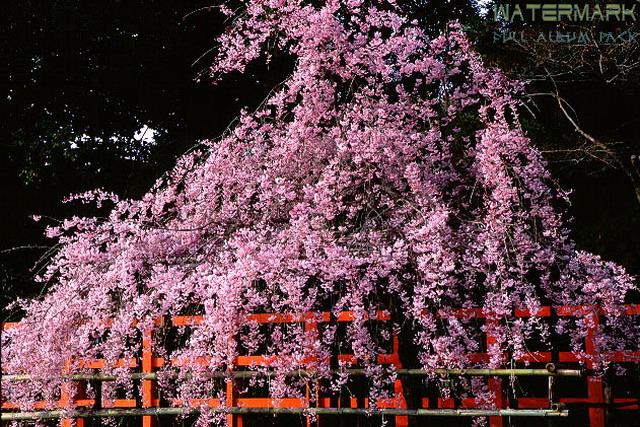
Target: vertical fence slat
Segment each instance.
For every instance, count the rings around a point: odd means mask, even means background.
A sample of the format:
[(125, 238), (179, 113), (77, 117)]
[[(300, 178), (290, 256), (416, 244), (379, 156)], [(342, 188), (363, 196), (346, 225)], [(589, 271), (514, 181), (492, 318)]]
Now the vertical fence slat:
[[(59, 402), (59, 406), (63, 408), (69, 408), (71, 403), (71, 398), (70, 385), (65, 382), (61, 386), (61, 393)], [(59, 423), (60, 427), (72, 427), (74, 420), (67, 418), (62, 418)]]
[[(588, 399), (590, 403), (600, 404), (604, 402), (604, 388), (602, 378), (594, 376), (587, 376), (587, 383)], [(600, 321), (598, 312), (592, 314), (588, 314), (591, 318), (588, 324), (587, 336), (585, 340), (585, 347), (586, 353), (590, 356), (596, 356), (595, 333)], [(588, 409), (589, 417), (590, 427), (605, 427), (605, 412), (603, 408), (593, 407)], [(593, 362), (589, 359), (586, 364), (588, 369), (593, 369)]]
[[(407, 409), (407, 403), (404, 394), (403, 384), (401, 379), (397, 378), (394, 383), (394, 394), (397, 402), (396, 407), (400, 409)], [(398, 336), (395, 332), (393, 335), (393, 351), (392, 362), (396, 369), (402, 369), (402, 364), (399, 353), (399, 340)], [(409, 423), (409, 417), (405, 416), (395, 416), (395, 427), (408, 427)]]
[[(493, 377), (488, 377), (488, 387), (490, 392), (495, 396), (494, 400), (496, 408), (503, 408), (504, 402), (504, 397), (503, 384), (501, 379)], [(491, 335), (490, 330), (493, 320), (485, 317), (485, 326), (487, 330), (485, 334), (487, 352), (489, 352), (489, 348), (496, 344), (496, 339)], [(489, 417), (489, 427), (504, 427), (503, 418), (498, 416)]]
[[(233, 381), (232, 377), (225, 380), (226, 384), (226, 403), (225, 401), (227, 407), (235, 407), (235, 390)], [(237, 427), (235, 422), (237, 418), (241, 419), (241, 415), (237, 417), (230, 413), (227, 416), (227, 427)]]
[[(142, 353), (142, 373), (153, 373), (153, 329), (148, 329), (143, 332)], [(143, 408), (150, 408), (156, 406), (157, 392), (157, 386), (155, 381), (151, 380), (142, 380), (142, 404)], [(156, 427), (156, 421), (155, 417), (146, 415), (142, 417), (142, 423), (143, 427)]]
[[(316, 319), (312, 316), (304, 316), (304, 325), (305, 339), (307, 339), (306, 335), (308, 334), (317, 333), (318, 329), (318, 324)], [(320, 416), (316, 414), (315, 419), (315, 423), (310, 416), (306, 416), (306, 427), (320, 427)], [(309, 408), (311, 405), (311, 392), (309, 384), (310, 379), (307, 379), (307, 383), (305, 386), (305, 396), (306, 404)], [(317, 406), (320, 400), (319, 401), (318, 387), (316, 387), (316, 393), (315, 400)]]
[[(75, 400), (79, 397), (81, 384), (78, 382), (64, 381), (61, 385), (61, 390), (60, 399), (58, 403), (59, 408), (73, 409)], [(85, 424), (85, 420), (81, 418), (72, 419), (68, 418), (61, 418), (59, 425), (62, 427), (71, 427), (75, 425), (77, 427), (84, 427)], [(66, 373), (70, 371), (71, 362), (67, 362), (65, 369)]]

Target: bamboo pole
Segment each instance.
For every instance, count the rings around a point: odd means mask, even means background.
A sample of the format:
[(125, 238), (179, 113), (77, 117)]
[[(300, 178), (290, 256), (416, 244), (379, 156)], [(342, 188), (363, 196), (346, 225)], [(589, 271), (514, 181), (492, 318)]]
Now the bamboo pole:
[[(583, 371), (574, 369), (549, 369), (545, 368), (517, 369), (471, 369), (436, 369), (428, 371), (420, 369), (398, 369), (394, 372), (399, 376), (421, 376), (438, 375), (461, 376), (531, 376), (554, 377), (582, 377)], [(202, 375), (208, 378), (250, 378), (258, 376), (274, 376), (274, 372), (249, 371), (214, 372)], [(116, 381), (119, 377), (98, 373), (93, 374), (82, 374), (64, 375), (57, 378), (75, 381)], [(20, 374), (16, 375), (2, 375), (1, 380), (8, 382), (38, 380), (27, 374)], [(133, 380), (158, 380), (158, 373), (132, 373), (127, 376)], [(314, 377), (316, 372), (305, 370), (288, 372), (286, 376), (301, 376)], [(345, 369), (346, 373), (352, 376), (365, 376), (365, 369)], [(332, 370), (334, 374), (342, 371)]]
[[(568, 411), (555, 409), (382, 409), (346, 408), (258, 408), (232, 407), (230, 408), (208, 408), (213, 412), (232, 414), (290, 414), (347, 415), (408, 416), (469, 417), (499, 416), (520, 417), (568, 417)], [(1, 421), (12, 421), (42, 419), (52, 419), (64, 417), (77, 418), (145, 416), (180, 415), (200, 412), (199, 408), (191, 408), (177, 407), (173, 408), (116, 409), (107, 409), (88, 411), (62, 411), (58, 410), (50, 411), (7, 413), (2, 413)]]

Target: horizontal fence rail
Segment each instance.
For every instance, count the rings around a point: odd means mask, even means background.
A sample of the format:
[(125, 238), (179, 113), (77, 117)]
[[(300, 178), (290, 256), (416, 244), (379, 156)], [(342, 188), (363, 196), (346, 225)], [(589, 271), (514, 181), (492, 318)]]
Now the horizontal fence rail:
[[(211, 408), (212, 412), (237, 415), (246, 414), (286, 414), (307, 415), (311, 413), (318, 415), (357, 415), (421, 417), (427, 416), (446, 417), (485, 417), (489, 416), (508, 417), (568, 417), (568, 411), (559, 409), (486, 409), (379, 409), (375, 410), (360, 408), (258, 408), (233, 407), (231, 408)], [(158, 416), (175, 415), (182, 415), (200, 412), (197, 408), (151, 408), (147, 409), (136, 409), (81, 411), (66, 412), (60, 411), (27, 412), (3, 414), (3, 420), (12, 421), (42, 419), (53, 419), (65, 417), (82, 418)]]
[[(416, 376), (420, 377), (429, 375), (464, 376), (540, 376), (545, 377), (558, 376), (581, 377), (585, 372), (580, 369), (555, 369), (555, 365), (548, 363), (548, 367), (536, 369), (522, 368), (487, 369), (435, 369), (428, 371), (420, 369), (398, 369), (394, 371), (397, 376)], [(263, 372), (255, 371), (231, 371), (229, 372), (213, 372), (201, 375), (207, 378), (251, 378), (265, 376), (275, 376), (276, 372), (270, 371)], [(62, 375), (53, 379), (65, 379), (73, 381), (116, 381), (119, 377), (97, 373), (95, 374), (80, 374)], [(29, 381), (36, 378), (26, 374), (19, 375), (2, 375), (1, 382)], [(158, 375), (154, 373), (131, 373), (128, 378), (134, 380), (158, 380)], [(364, 369), (349, 369), (337, 370), (333, 369), (331, 373), (345, 373), (351, 376), (363, 376), (367, 374)], [(298, 370), (284, 374), (289, 377), (314, 377), (314, 371)], [(189, 379), (191, 375), (187, 374), (184, 378)]]
[[(84, 427), (84, 419), (98, 417), (142, 417), (142, 427), (154, 427), (159, 416), (197, 413), (204, 404), (211, 412), (224, 413), (230, 426), (242, 426), (244, 417), (254, 414), (298, 414), (307, 417), (307, 426), (320, 425), (322, 417), (328, 416), (365, 414), (392, 417), (398, 427), (408, 426), (409, 417), (437, 416), (442, 417), (489, 417), (490, 427), (503, 427), (503, 417), (565, 417), (573, 407), (587, 407), (590, 427), (604, 427), (607, 410), (639, 410), (638, 395), (613, 396), (601, 377), (592, 372), (592, 363), (587, 359), (582, 367), (577, 354), (567, 351), (531, 352), (517, 361), (545, 365), (533, 368), (473, 369), (437, 369), (429, 371), (404, 368), (400, 359), (398, 337), (394, 335), (392, 351), (378, 355), (378, 362), (395, 367), (397, 377), (393, 384), (394, 398), (378, 399), (373, 409), (366, 398), (351, 396), (344, 405), (344, 399), (318, 393), (313, 397), (307, 384), (306, 397), (280, 398), (276, 400), (268, 397), (244, 397), (237, 388), (234, 380), (262, 376), (271, 376), (273, 372), (242, 371), (206, 373), (209, 378), (219, 378), (226, 383), (226, 400), (211, 398), (182, 402), (175, 399), (165, 402), (158, 394), (156, 370), (169, 363), (177, 367), (187, 362), (159, 357), (153, 351), (153, 329), (144, 332), (141, 355), (133, 361), (119, 361), (124, 367), (127, 362), (137, 372), (130, 373), (130, 378), (141, 382), (139, 399), (102, 399), (98, 402), (87, 398), (82, 391), (88, 382), (115, 381), (117, 377), (100, 373), (63, 375), (58, 378), (77, 385), (78, 392), (72, 396), (63, 384), (58, 409), (37, 411), (46, 407), (44, 402), (37, 402), (33, 412), (17, 412), (17, 405), (2, 400), (2, 420), (7, 421), (60, 418), (60, 424), (65, 427), (75, 424), (79, 427)], [(419, 399), (421, 408), (409, 408), (405, 396), (405, 384), (411, 378), (421, 377), (437, 375), (449, 377), (472, 376), (485, 377), (489, 388), (495, 397), (494, 409), (479, 408), (474, 398), (457, 399), (425, 395)], [(331, 321), (350, 322), (355, 318), (351, 312), (343, 312), (334, 317), (330, 312), (299, 314), (280, 313), (253, 314), (247, 319), (262, 324), (285, 323), (303, 323), (306, 331), (317, 329), (319, 324)], [(504, 377), (547, 377), (546, 396), (508, 398), (504, 382)], [(515, 317), (590, 317), (589, 325), (597, 325), (600, 320), (597, 308), (584, 306), (568, 307), (547, 307), (533, 314), (526, 310), (515, 310)], [(566, 377), (586, 380), (586, 396), (560, 396), (556, 389), (556, 381)], [(273, 362), (274, 356), (238, 356), (235, 365), (240, 369), (260, 365), (267, 366)], [(169, 327), (197, 327), (204, 320), (204, 316), (176, 316), (168, 320)], [(610, 357), (614, 362), (640, 364), (640, 350), (611, 353)], [(488, 314), (481, 309), (462, 309), (446, 315), (451, 317), (487, 319)], [(586, 354), (595, 354), (594, 331), (588, 329), (585, 344)], [(27, 374), (2, 375), (2, 383), (35, 379)], [(629, 305), (625, 307), (625, 315), (640, 316), (640, 305)], [(100, 369), (105, 366), (105, 360), (84, 361), (87, 368)], [(481, 363), (488, 360), (487, 353), (471, 353), (470, 360)], [(313, 378), (314, 371), (296, 370), (287, 375)], [(348, 354), (338, 354), (337, 360), (355, 364), (355, 356)], [(378, 312), (373, 320), (384, 322), (392, 320), (387, 313)], [(345, 371), (353, 377), (365, 375), (364, 369), (352, 368)], [(19, 326), (15, 323), (4, 323), (2, 330)], [(485, 334), (487, 347), (493, 342), (493, 338)], [(163, 326), (163, 322), (159, 319), (155, 327)], [(197, 364), (207, 364), (206, 359)]]

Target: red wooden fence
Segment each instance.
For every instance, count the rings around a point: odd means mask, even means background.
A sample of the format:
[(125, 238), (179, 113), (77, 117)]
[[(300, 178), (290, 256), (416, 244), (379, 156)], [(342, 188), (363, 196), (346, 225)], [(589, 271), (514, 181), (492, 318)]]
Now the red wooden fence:
[[(556, 402), (570, 404), (582, 404), (589, 406), (588, 415), (591, 427), (603, 427), (605, 423), (605, 403), (618, 410), (640, 410), (638, 396), (605, 396), (605, 387), (601, 378), (593, 375), (587, 375), (587, 396), (559, 396)], [(270, 408), (275, 406), (283, 408), (308, 408), (314, 400), (318, 408), (339, 408), (342, 400), (329, 395), (325, 396), (316, 395), (312, 400), (307, 386), (306, 398), (285, 398), (275, 401), (268, 397), (245, 397), (237, 391), (233, 380), (226, 380), (226, 398), (225, 407), (250, 408)], [(334, 320), (338, 322), (351, 322), (353, 318), (350, 312), (342, 312), (333, 320), (329, 312), (304, 315), (286, 314), (257, 314), (250, 316), (249, 320), (262, 324), (275, 323), (303, 323), (306, 331), (318, 328), (319, 324)], [(177, 366), (186, 362), (178, 360), (168, 361), (154, 354), (152, 344), (154, 330), (148, 330), (143, 337), (143, 347), (140, 357), (130, 363), (130, 367), (141, 373), (151, 373), (168, 363)], [(592, 307), (576, 306), (564, 307), (544, 307), (535, 315), (542, 317), (579, 317), (592, 316), (594, 326), (601, 318)], [(514, 362), (550, 363), (574, 365), (578, 360), (576, 354), (568, 351), (552, 352), (529, 352), (525, 358)], [(86, 381), (76, 381), (77, 394), (70, 396), (69, 387), (62, 386), (59, 408), (70, 406), (92, 408), (95, 400), (85, 398), (83, 391)], [(142, 379), (140, 400), (143, 408), (157, 408), (161, 405), (155, 380)], [(402, 377), (398, 377), (394, 384), (394, 397), (377, 401), (378, 408), (407, 409)], [(497, 408), (505, 408), (509, 405), (503, 380), (498, 377), (488, 377), (488, 386), (496, 397), (495, 404)], [(514, 402), (518, 409), (537, 408), (549, 408), (549, 396), (534, 397), (518, 397)], [(392, 365), (398, 369), (403, 368), (400, 358), (398, 337), (394, 335), (392, 351), (378, 356), (378, 363)], [(258, 365), (268, 365), (269, 359), (265, 356), (238, 356), (236, 366), (240, 368)], [(196, 326), (203, 321), (203, 316), (178, 316), (170, 319), (172, 327)], [(640, 364), (640, 351), (617, 352), (611, 355), (613, 361)], [(134, 408), (138, 407), (135, 399), (102, 400), (101, 408)], [(454, 317), (476, 318), (486, 321), (486, 315), (480, 308), (453, 313)], [(198, 407), (204, 404), (214, 408), (222, 405), (218, 399), (196, 399), (187, 403), (191, 406)], [(457, 406), (454, 398), (436, 398), (437, 408), (453, 408)], [(351, 396), (349, 403), (350, 408), (368, 407), (368, 400)], [(589, 329), (585, 343), (586, 353), (594, 354), (593, 332)], [(243, 415), (228, 414), (229, 425), (242, 427)], [(473, 398), (461, 399), (458, 408), (473, 408), (477, 405)], [(640, 305), (629, 305), (625, 307), (627, 315), (640, 316)], [(142, 417), (143, 427), (153, 427), (156, 422), (155, 417), (147, 415)], [(104, 366), (104, 359), (87, 361), (86, 367), (98, 369)], [(408, 426), (408, 416), (395, 416), (395, 425), (401, 427)], [(490, 420), (490, 427), (501, 427), (504, 423), (502, 417), (492, 416)], [(18, 409), (16, 405), (3, 400), (2, 407), (4, 412)], [(473, 353), (472, 358), (479, 362), (488, 359), (487, 353)], [(355, 362), (354, 356), (349, 354), (338, 354), (338, 360)], [(425, 395), (421, 400), (421, 408), (429, 409), (430, 397)], [(380, 311), (375, 319), (382, 322), (391, 320), (389, 316)], [(524, 310), (516, 310), (515, 317), (530, 317), (531, 313)], [(68, 427), (72, 426), (72, 419), (61, 419), (61, 426)], [(17, 323), (3, 323), (2, 330), (15, 327)], [(84, 419), (78, 418), (75, 423), (79, 427), (84, 427)], [(493, 342), (492, 336), (485, 336), (487, 347)], [(172, 400), (170, 406), (182, 406), (183, 402)], [(38, 402), (35, 408), (44, 408), (44, 402)], [(591, 367), (591, 362), (586, 362), (587, 373)], [(308, 417), (307, 426), (313, 424)], [(159, 321), (156, 326), (165, 326)], [(315, 422), (319, 423), (320, 415)], [(505, 363), (508, 357), (505, 353)]]

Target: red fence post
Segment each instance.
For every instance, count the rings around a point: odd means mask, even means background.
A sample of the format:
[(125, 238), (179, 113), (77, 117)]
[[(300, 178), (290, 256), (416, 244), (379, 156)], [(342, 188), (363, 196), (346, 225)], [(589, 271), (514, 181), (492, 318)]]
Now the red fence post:
[[(64, 381), (61, 385), (61, 392), (60, 399), (58, 402), (58, 406), (63, 409), (74, 409), (74, 400), (76, 400), (80, 392), (80, 383), (76, 382)], [(61, 427), (72, 427), (75, 422), (76, 427), (85, 427), (85, 420), (81, 418), (72, 419), (68, 418), (62, 418), (59, 423)], [(66, 363), (65, 372), (70, 372), (70, 362)]]
[[(143, 332), (142, 351), (142, 373), (153, 373), (154, 369), (153, 356), (153, 326)], [(143, 408), (149, 408), (157, 406), (157, 389), (156, 382), (152, 380), (142, 380), (142, 404)], [(147, 416), (143, 416), (143, 427), (156, 427), (156, 420), (154, 416), (145, 415)]]
[[(305, 335), (315, 333), (317, 333), (318, 327), (317, 320), (313, 317), (313, 313), (311, 316), (304, 314), (304, 329)], [(308, 416), (306, 418), (306, 427), (312, 427), (314, 423), (316, 427), (320, 427), (320, 417), (317, 413), (315, 416), (315, 423), (312, 422), (312, 418)], [(309, 408), (311, 405), (311, 392), (309, 384), (308, 385), (309, 380), (307, 380), (306, 388), (305, 393), (306, 403)], [(319, 387), (316, 387), (316, 405), (318, 405), (320, 401), (319, 396)]]
[[(495, 406), (499, 409), (503, 408), (504, 404), (504, 396), (502, 380), (494, 377), (488, 377), (488, 385), (489, 391), (493, 393), (495, 397)], [(487, 353), (491, 345), (496, 345), (496, 340), (489, 331), (488, 326), (495, 321), (487, 319), (485, 322), (485, 326), (487, 329), (486, 338)], [(493, 416), (488, 418), (490, 427), (503, 427), (503, 419), (499, 416)]]
[[(226, 381), (226, 407), (230, 408), (235, 406), (235, 399), (233, 379), (229, 378)], [(236, 422), (236, 417), (231, 413), (227, 414), (227, 427), (236, 427), (235, 420)], [(241, 425), (241, 421), (240, 422), (237, 424)], [(242, 417), (238, 417), (241, 420), (241, 418)]]
[[(591, 375), (587, 377), (588, 397), (589, 403), (599, 404), (604, 403), (604, 390), (602, 378)], [(587, 315), (592, 319), (587, 319), (588, 325), (587, 335), (585, 341), (585, 349), (588, 356), (595, 357), (596, 353), (595, 339), (596, 329), (600, 321), (598, 312)], [(605, 427), (605, 412), (603, 408), (593, 407), (588, 409), (589, 417), (590, 427)], [(593, 369), (593, 363), (591, 360), (587, 360), (586, 365), (588, 369)]]
[[(403, 384), (401, 378), (396, 378), (394, 385), (394, 393), (396, 397), (397, 405), (399, 409), (407, 409), (407, 403), (404, 394)], [(393, 364), (396, 369), (401, 369), (402, 365), (399, 354), (399, 340), (398, 335), (394, 333), (393, 336)], [(395, 427), (408, 427), (409, 423), (409, 416), (395, 416)]]
[[(59, 402), (59, 406), (64, 409), (64, 408), (68, 409), (70, 404), (71, 399), (70, 392), (68, 384), (63, 383), (61, 386), (61, 394)], [(62, 418), (59, 423), (60, 427), (73, 427), (73, 420), (66, 418)]]

